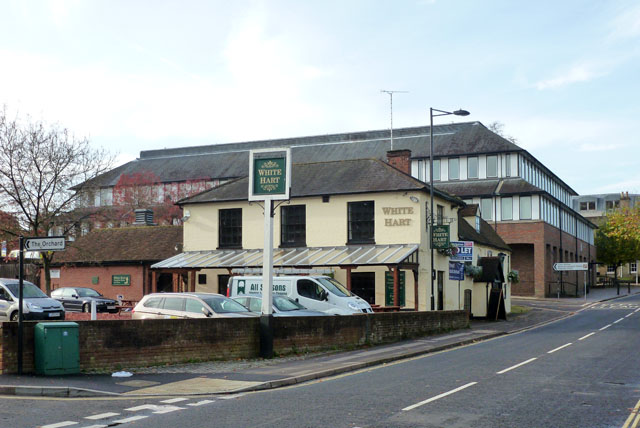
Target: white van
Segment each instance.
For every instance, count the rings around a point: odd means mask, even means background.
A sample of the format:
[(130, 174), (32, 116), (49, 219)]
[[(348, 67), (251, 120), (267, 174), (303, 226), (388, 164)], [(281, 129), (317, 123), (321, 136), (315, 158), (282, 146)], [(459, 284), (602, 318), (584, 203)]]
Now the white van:
[[(309, 309), (323, 312), (328, 314), (345, 315), (360, 313), (369, 313), (373, 312), (369, 303), (352, 293), (336, 280), (326, 276), (285, 276), (273, 278), (273, 294), (286, 296), (298, 302)], [(228, 296), (233, 297), (247, 295), (262, 295), (262, 277), (256, 276), (235, 276), (230, 278), (228, 288)]]

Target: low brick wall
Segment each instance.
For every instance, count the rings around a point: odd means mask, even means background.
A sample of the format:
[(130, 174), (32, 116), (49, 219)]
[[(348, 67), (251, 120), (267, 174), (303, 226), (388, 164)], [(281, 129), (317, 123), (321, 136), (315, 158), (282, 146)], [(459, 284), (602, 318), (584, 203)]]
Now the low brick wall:
[(469, 321), (467, 313), (463, 311), (435, 311), (433, 312), (392, 312), (344, 316), (324, 317), (320, 318), (310, 317), (289, 318), (285, 317), (274, 318), (274, 351), (280, 355), (297, 352), (316, 351), (330, 349), (349, 349), (368, 344), (373, 345), (395, 342), (401, 340), (425, 336), (447, 331), (468, 327)]
[[(131, 367), (169, 364), (200, 361), (256, 358), (260, 351), (259, 318), (231, 319), (149, 320), (119, 320), (77, 321), (79, 326), (80, 366), (81, 371), (104, 370), (114, 370)], [(352, 349), (362, 345), (387, 343), (467, 327), (469, 318), (464, 311), (442, 311), (438, 312), (400, 312), (367, 314), (347, 316), (307, 317), (274, 317), (274, 352), (280, 356), (291, 353), (332, 349)], [(17, 338), (18, 324), (14, 322), (0, 323), (0, 373), (17, 373)], [(24, 322), (23, 373), (35, 373), (33, 332), (36, 322)]]

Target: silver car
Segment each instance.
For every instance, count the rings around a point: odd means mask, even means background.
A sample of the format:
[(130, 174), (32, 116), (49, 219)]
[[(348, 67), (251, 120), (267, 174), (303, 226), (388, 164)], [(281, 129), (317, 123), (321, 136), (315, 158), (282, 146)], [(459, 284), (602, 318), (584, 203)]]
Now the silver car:
[[(307, 309), (307, 308), (289, 297), (274, 295), (272, 299), (273, 305), (273, 316), (326, 316), (326, 313)], [(251, 311), (257, 313), (261, 313), (262, 309), (262, 296), (238, 296), (233, 298), (236, 301), (240, 303)]]
[[(65, 320), (65, 312), (61, 303), (55, 300), (50, 298), (36, 286), (32, 283), (28, 281), (23, 281), (23, 320)], [(19, 280), (15, 279), (0, 279), (0, 321), (10, 320), (11, 321), (18, 321), (19, 305)]]
[(132, 312), (132, 319), (155, 319), (188, 318), (216, 318), (245, 317), (254, 317), (258, 315), (253, 313), (245, 307), (233, 300), (219, 294), (209, 293), (187, 293), (154, 293), (146, 295), (141, 300), (134, 308)]

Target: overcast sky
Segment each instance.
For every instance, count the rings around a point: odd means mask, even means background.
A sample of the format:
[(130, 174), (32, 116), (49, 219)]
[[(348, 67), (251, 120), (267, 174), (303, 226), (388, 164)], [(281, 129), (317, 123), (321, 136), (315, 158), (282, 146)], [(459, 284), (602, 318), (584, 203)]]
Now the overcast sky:
[[(640, 194), (640, 150), (638, 125), (640, 113), (640, 2), (629, 0), (589, 1), (397, 0), (183, 1), (87, 0), (1, 0), (0, 5), (0, 101), (13, 113), (60, 124), (129, 160), (137, 157), (141, 150), (389, 128), (389, 96), (380, 90), (409, 91), (394, 95), (394, 127), (428, 125), (428, 107), (449, 110), (464, 108), (472, 113), (465, 120), (503, 123), (505, 132), (581, 194), (627, 191)], [(451, 122), (446, 116), (435, 123)]]

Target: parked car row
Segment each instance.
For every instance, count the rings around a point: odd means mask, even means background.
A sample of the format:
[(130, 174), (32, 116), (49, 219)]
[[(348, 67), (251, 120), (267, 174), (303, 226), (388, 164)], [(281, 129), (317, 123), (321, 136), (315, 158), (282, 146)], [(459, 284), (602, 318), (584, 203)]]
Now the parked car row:
[[(232, 277), (228, 286), (228, 296), (211, 293), (153, 293), (144, 296), (132, 310), (132, 319), (203, 318), (255, 317), (262, 313), (262, 277)], [(309, 316), (342, 315), (373, 312), (370, 305), (329, 276), (273, 277), (272, 307), (274, 316)], [(66, 311), (90, 312), (93, 301), (97, 311), (115, 313), (119, 310), (117, 301), (105, 297), (95, 290), (87, 287), (64, 287), (53, 290), (50, 298), (33, 284), (23, 280), (23, 315), (25, 320), (64, 319)], [(0, 279), (0, 321), (7, 320), (18, 321), (18, 295), (19, 281), (15, 279)]]

